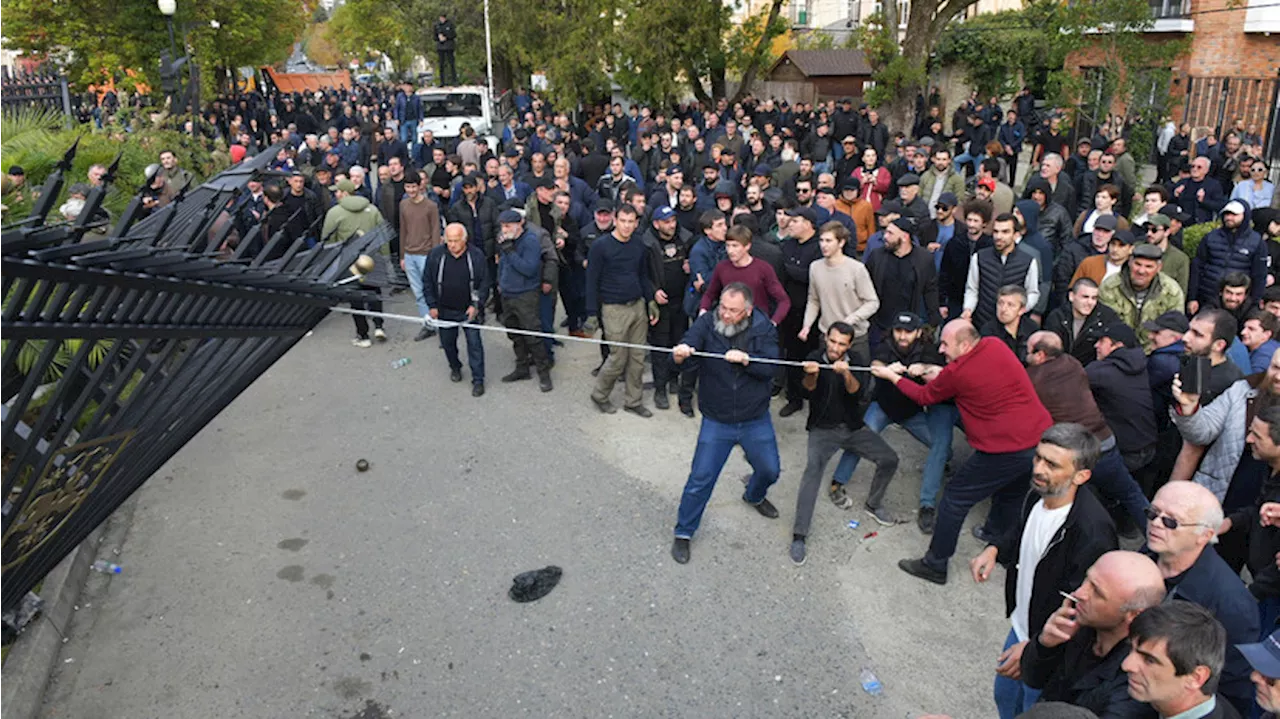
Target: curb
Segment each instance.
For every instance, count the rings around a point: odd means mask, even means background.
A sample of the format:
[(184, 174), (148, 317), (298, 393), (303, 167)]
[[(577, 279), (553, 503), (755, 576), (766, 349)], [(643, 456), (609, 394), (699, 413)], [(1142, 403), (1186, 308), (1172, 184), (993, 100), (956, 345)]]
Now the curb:
[(4, 701), (0, 711), (0, 719), (33, 719), (40, 710), (46, 690), (62, 648), (62, 638), (53, 625), (57, 626), (64, 634), (68, 631), (75, 606), (84, 587), (106, 524), (105, 522), (92, 532), (77, 548), (46, 576), (40, 594), (47, 601), (42, 611), (44, 617), (37, 617), (18, 638), (6, 658), (3, 671)]

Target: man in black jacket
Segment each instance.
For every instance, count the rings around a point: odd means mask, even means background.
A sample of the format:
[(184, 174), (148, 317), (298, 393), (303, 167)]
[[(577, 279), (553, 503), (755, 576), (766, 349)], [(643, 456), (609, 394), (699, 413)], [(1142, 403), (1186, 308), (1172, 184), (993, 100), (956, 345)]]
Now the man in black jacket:
[(435, 37), (438, 60), (437, 67), (438, 80), (441, 86), (456, 85), (458, 81), (455, 63), (455, 53), (456, 31), (454, 24), (445, 14), (441, 14), (433, 29), (433, 33)]
[(1006, 613), (1012, 625), (997, 667), (995, 699), (1001, 719), (1011, 719), (1031, 707), (1041, 693), (1021, 682), (1021, 659), (1030, 639), (1038, 634), (1059, 604), (1060, 593), (1080, 586), (1089, 567), (1103, 554), (1118, 548), (1115, 528), (1108, 514), (1091, 492), (1079, 490), (1090, 478), (1100, 454), (1100, 443), (1084, 426), (1072, 423), (1058, 423), (1044, 431), (1034, 457), (1031, 490), (1024, 501), (1021, 524), (990, 545), (969, 563), (974, 580), (980, 583), (987, 581), (997, 561), (1006, 567)]
[(993, 209), (990, 201), (970, 200), (963, 207), (963, 217), (965, 225), (965, 234), (956, 236), (943, 248), (938, 281), (941, 318), (952, 319), (959, 317), (963, 310), (965, 287), (971, 258), (979, 251), (993, 245), (993, 237), (985, 232), (985, 226), (991, 221)]
[[(483, 323), (484, 302), (491, 285), (484, 257), (478, 249), (468, 243), (466, 227), (453, 222), (444, 229), (444, 244), (436, 246), (428, 255), (423, 274), (423, 293), (432, 321)], [(472, 375), (472, 396), (479, 397), (485, 393), (484, 352), (480, 330), (472, 327), (462, 328), (466, 336), (468, 362)], [(457, 343), (460, 328), (441, 326), (439, 330), (441, 346), (450, 367), (450, 377), (453, 382), (462, 381), (462, 364), (458, 354)]]
[(877, 345), (881, 339), (889, 334), (889, 329), (895, 317), (904, 312), (919, 313), (923, 307), (927, 325), (941, 326), (936, 275), (932, 256), (922, 247), (912, 242), (910, 220), (899, 218), (888, 225), (884, 232), (884, 245), (871, 251), (865, 263), (881, 305), (871, 320), (874, 325), (872, 345)]
[(1046, 316), (1043, 329), (1055, 332), (1062, 340), (1064, 347), (1086, 367), (1098, 357), (1095, 344), (1109, 325), (1119, 320), (1114, 311), (1098, 301), (1099, 293), (1098, 285), (1091, 278), (1081, 277), (1068, 290), (1068, 302), (1054, 309)]
[(1042, 701), (1062, 701), (1086, 708), (1100, 716), (1137, 719), (1151, 717), (1150, 708), (1129, 696), (1128, 678), (1121, 666), (1130, 653), (1129, 626), (1141, 612), (1160, 603), (1164, 597), (1164, 586), (1158, 569), (1150, 559), (1140, 553), (1117, 550), (1102, 555), (1088, 569), (1082, 582), (1047, 619), (1042, 630), (1029, 641), (1021, 656), (1021, 676), (1026, 685), (1039, 689)]
[(447, 222), (462, 224), (467, 230), (469, 244), (482, 252), (489, 264), (489, 277), (496, 277), (496, 238), (500, 229), (498, 221), (498, 209), (492, 199), (483, 195), (484, 180), (478, 175), (473, 173), (462, 180), (463, 199), (447, 209)]
[(1085, 370), (1095, 401), (1115, 436), (1117, 447), (1127, 469), (1135, 475), (1154, 459), (1157, 430), (1147, 369), (1147, 359), (1133, 330), (1117, 319), (1107, 327), (1096, 343), (1097, 361), (1090, 364)]

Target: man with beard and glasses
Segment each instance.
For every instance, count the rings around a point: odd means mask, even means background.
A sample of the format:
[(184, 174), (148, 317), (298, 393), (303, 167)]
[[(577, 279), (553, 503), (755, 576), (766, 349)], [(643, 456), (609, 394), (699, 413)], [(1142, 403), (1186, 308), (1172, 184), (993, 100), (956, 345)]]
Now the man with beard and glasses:
[(867, 512), (881, 524), (890, 525), (897, 523), (897, 519), (884, 505), (884, 496), (898, 466), (898, 456), (885, 442), (874, 428), (867, 426), (864, 420), (866, 388), (870, 378), (866, 371), (851, 369), (850, 361), (861, 364), (849, 354), (855, 332), (851, 325), (837, 320), (828, 327), (825, 337), (825, 347), (811, 353), (804, 363), (802, 385), (811, 400), (806, 429), (808, 433), (808, 459), (798, 494), (790, 557), (796, 565), (804, 564), (806, 556), (806, 542), (824, 469), (837, 450), (869, 459), (877, 466), (865, 507)]
[(1118, 548), (1115, 529), (1108, 513), (1090, 491), (1079, 491), (1090, 478), (1101, 452), (1099, 442), (1085, 426), (1073, 423), (1057, 423), (1044, 432), (1033, 460), (1031, 488), (1023, 502), (1021, 524), (989, 545), (969, 563), (975, 582), (987, 582), (997, 561), (1006, 568), (1005, 586), (1006, 612), (1012, 626), (998, 661), (994, 692), (1000, 719), (1012, 719), (1034, 704), (1041, 692), (1023, 683), (1021, 661), (1029, 641), (1039, 635), (1046, 621), (1060, 605), (1060, 592), (1071, 591), (1081, 584), (1090, 566), (1102, 555)]
[[(742, 498), (764, 517), (776, 520), (780, 513), (766, 497), (767, 489), (776, 482), (780, 472), (779, 452), (769, 410), (775, 365), (751, 360), (779, 358), (777, 330), (766, 315), (754, 307), (752, 292), (744, 283), (732, 282), (720, 294), (717, 308), (698, 317), (672, 354), (675, 362), (683, 367), (687, 363), (698, 372), (698, 401), (703, 417), (690, 472), (681, 499), (671, 552), (674, 561), (683, 564), (690, 560), (690, 544), (725, 462), (734, 446), (741, 446), (753, 471)], [(695, 357), (694, 352), (721, 354), (723, 358)]]

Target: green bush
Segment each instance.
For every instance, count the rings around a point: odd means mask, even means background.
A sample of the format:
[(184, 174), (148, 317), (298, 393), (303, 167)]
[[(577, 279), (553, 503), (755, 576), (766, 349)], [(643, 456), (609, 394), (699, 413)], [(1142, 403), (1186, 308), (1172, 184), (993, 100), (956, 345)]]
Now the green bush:
[(1198, 246), (1204, 237), (1220, 225), (1216, 222), (1207, 222), (1185, 227), (1183, 230), (1183, 251), (1190, 257), (1194, 257), (1196, 253)]

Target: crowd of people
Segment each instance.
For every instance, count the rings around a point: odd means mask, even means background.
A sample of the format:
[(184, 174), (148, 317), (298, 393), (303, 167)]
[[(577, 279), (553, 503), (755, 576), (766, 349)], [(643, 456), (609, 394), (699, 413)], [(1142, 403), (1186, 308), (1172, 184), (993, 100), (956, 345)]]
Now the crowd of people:
[[(1280, 677), (1280, 534), (1280, 263), (1280, 216), (1256, 138), (1236, 126), (1196, 144), (1180, 128), (1163, 140), (1158, 182), (1144, 183), (1123, 135), (1074, 138), (1024, 90), (1008, 109), (970, 97), (946, 129), (937, 105), (924, 109), (909, 133), (887, 128), (876, 110), (847, 99), (811, 104), (761, 99), (661, 108), (600, 106), (571, 119), (524, 90), (495, 144), (466, 125), (456, 139), (417, 131), (412, 88), (362, 87), (356, 91), (218, 106), (204, 123), (233, 141), (233, 158), (277, 147), (269, 176), (255, 179), (227, 215), (237, 226), (225, 249), (287, 247), (273, 238), (336, 243), (386, 222), (394, 232), (388, 255), (365, 280), (368, 310), (381, 310), (380, 290), (408, 285), (423, 321), (415, 340), (439, 337), (453, 382), (465, 381), (457, 337), (464, 333), (473, 396), (485, 393), (484, 323), (491, 312), (511, 333), (515, 364), (502, 382), (533, 379), (552, 392), (558, 333), (605, 339), (590, 401), (601, 413), (616, 413), (612, 392), (621, 381), (623, 410), (647, 419), (645, 365), (652, 367), (651, 406), (702, 418), (692, 465), (677, 513), (671, 555), (682, 565), (728, 455), (740, 446), (752, 468), (741, 498), (767, 519), (780, 516), (767, 494), (781, 473), (771, 398), (782, 395), (779, 421), (806, 410), (807, 462), (799, 485), (789, 558), (803, 565), (819, 493), (845, 512), (856, 506), (848, 487), (860, 458), (876, 467), (862, 508), (881, 526), (902, 523), (908, 512), (887, 505), (886, 491), (899, 474), (899, 454), (879, 433), (893, 423), (927, 448), (914, 522), (930, 542), (926, 553), (898, 565), (911, 576), (943, 585), (968, 511), (989, 498), (991, 510), (972, 532), (987, 548), (969, 563), (973, 580), (986, 582), (996, 564), (1004, 565), (1009, 632), (992, 684), (1000, 716), (1231, 717), (1276, 710)], [(158, 206), (185, 182), (169, 156), (154, 173)], [(380, 318), (355, 317), (357, 347), (387, 338)], [(1193, 249), (1183, 246), (1184, 227), (1218, 223)], [(956, 426), (974, 451), (962, 462), (952, 462)], [(1060, 702), (1093, 714), (1048, 714)], [(1020, 158), (1030, 156), (1029, 177), (1017, 184)]]

